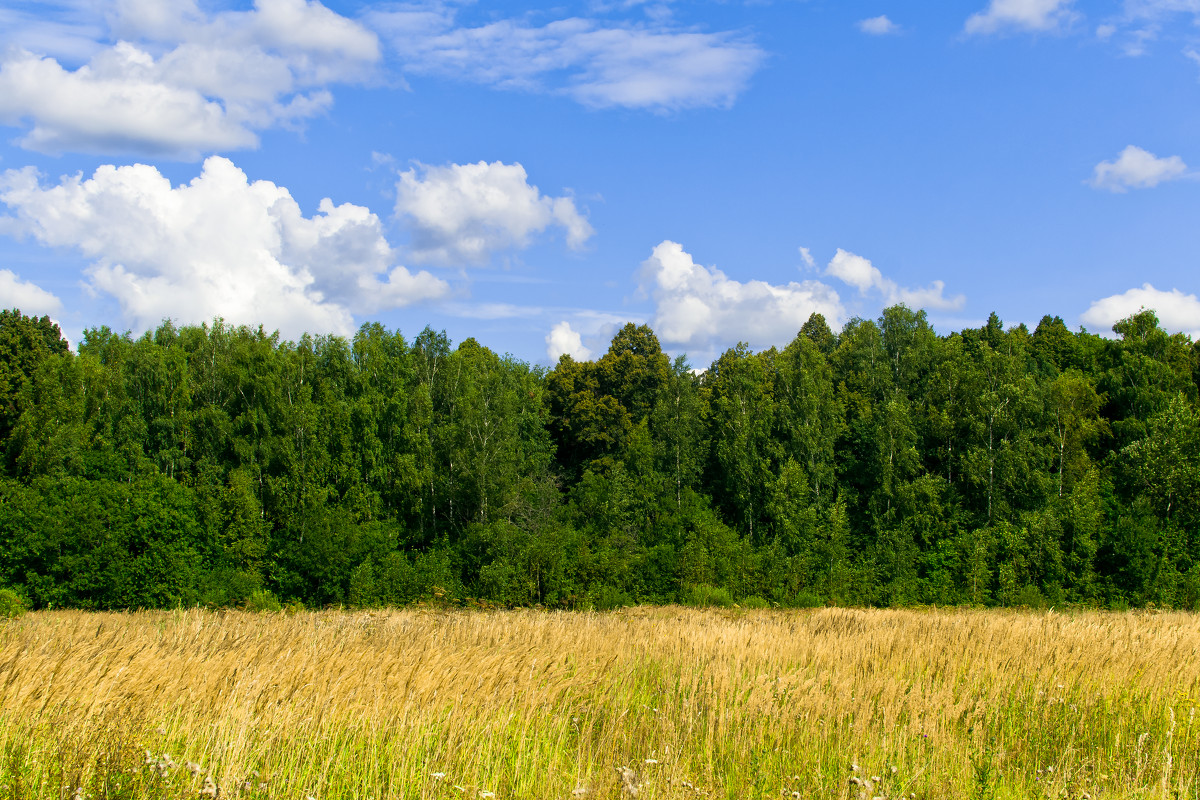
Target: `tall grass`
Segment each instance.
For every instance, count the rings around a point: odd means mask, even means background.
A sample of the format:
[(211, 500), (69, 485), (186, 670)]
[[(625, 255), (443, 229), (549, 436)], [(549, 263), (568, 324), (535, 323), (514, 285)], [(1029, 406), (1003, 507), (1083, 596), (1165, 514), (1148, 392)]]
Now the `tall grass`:
[(193, 611), (116, 614), (38, 611), (0, 624), (0, 798), (33, 798), (345, 798), (820, 797), (825, 798), (1200, 797), (1200, 620), (1191, 615), (953, 611), (773, 610), (700, 610), (671, 607), (602, 614), (417, 610), (365, 613), (248, 614)]

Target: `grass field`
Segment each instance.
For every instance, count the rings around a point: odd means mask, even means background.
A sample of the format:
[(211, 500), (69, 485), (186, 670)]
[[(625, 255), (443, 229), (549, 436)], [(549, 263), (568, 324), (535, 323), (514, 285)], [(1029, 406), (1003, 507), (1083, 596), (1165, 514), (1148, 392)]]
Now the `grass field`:
[(476, 612), (422, 609), (352, 613), (249, 614), (190, 611), (130, 613), (38, 612), (0, 623), (0, 793), (1, 798), (359, 798), (821, 798), (1187, 798), (1200, 797), (1200, 616), (1171, 613), (1031, 613), (954, 610), (706, 611), (668, 606), (610, 613)]

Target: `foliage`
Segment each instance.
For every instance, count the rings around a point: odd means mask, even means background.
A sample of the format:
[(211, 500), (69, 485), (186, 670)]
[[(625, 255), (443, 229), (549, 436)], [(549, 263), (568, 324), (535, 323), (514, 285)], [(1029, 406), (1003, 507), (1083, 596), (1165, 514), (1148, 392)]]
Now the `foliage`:
[(283, 606), (275, 595), (268, 590), (259, 589), (252, 592), (246, 599), (244, 606), (246, 611), (262, 613), (263, 612), (278, 612), (282, 610)]
[(563, 358), (548, 371), (426, 328), (411, 340), (378, 324), (365, 324), (354, 337), (306, 336), (292, 343), (258, 327), (164, 325), (138, 338), (101, 327), (87, 331), (73, 354), (51, 320), (0, 311), (0, 580), (33, 606), (102, 609), (249, 605), (269, 596), (282, 605), (364, 608), (426, 601), (577, 608), (752, 598), (783, 606), (952, 604), (1157, 606), (1196, 607), (1200, 599), (1200, 343), (1163, 331), (1151, 310), (1114, 325), (1115, 340), (1069, 330), (1058, 316), (1007, 329), (994, 313), (982, 328), (937, 335), (922, 312), (894, 305), (874, 320), (852, 319), (837, 334), (816, 314), (782, 350), (733, 346), (702, 372), (666, 354), (649, 326), (629, 324), (617, 331), (607, 352), (592, 363)]
[(28, 601), (14, 590), (5, 588), (0, 588), (0, 619), (13, 619), (21, 617), (28, 610)]

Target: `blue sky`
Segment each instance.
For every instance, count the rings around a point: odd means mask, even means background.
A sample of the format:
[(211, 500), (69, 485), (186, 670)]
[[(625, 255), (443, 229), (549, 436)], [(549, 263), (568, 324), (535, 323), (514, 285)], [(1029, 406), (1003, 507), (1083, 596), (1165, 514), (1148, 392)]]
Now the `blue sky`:
[(138, 334), (162, 321), (260, 323), (292, 339), (304, 332), (347, 334), (375, 319), (412, 336), (427, 324), (532, 362), (599, 355), (624, 321), (651, 323), (666, 348), (702, 367), (739, 340), (758, 348), (787, 344), (810, 313), (820, 310), (835, 327), (899, 301), (924, 309), (939, 332), (980, 325), (993, 310), (1008, 324), (1035, 324), (1047, 312), (1096, 332), (1142, 307), (1156, 308), (1166, 328), (1200, 338), (1196, 269), (1200, 245), (1200, 0), (967, 0), (929, 4), (836, 0), (588, 0), (549, 7), (429, 0), (406, 2), (139, 0), (7, 0), (0, 5), (0, 305), (53, 316), (73, 340), (98, 324)]

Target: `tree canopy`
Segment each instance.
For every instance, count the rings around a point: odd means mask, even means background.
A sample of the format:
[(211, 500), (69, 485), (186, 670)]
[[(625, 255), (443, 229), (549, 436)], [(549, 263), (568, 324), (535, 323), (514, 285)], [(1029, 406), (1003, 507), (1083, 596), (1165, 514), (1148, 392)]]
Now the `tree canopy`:
[(1200, 606), (1200, 344), (1164, 331), (1151, 310), (1116, 323), (1113, 339), (1070, 329), (1048, 314), (1032, 332), (991, 317), (983, 327), (938, 336), (922, 312), (894, 305), (875, 319), (852, 319), (837, 334), (816, 314), (782, 350), (734, 346), (701, 372), (665, 354), (649, 326), (625, 325), (595, 362), (563, 358), (549, 371), (426, 328), (410, 340), (377, 324), (365, 324), (352, 339), (306, 336), (293, 343), (261, 329), (214, 323), (179, 327), (169, 322), (140, 337), (92, 328), (72, 353), (52, 320), (0, 311), (0, 583), (40, 607), (124, 608), (238, 604), (269, 592), (280, 600), (314, 606), (395, 604), (421, 600), (601, 608), (639, 602), (1041, 605)]

